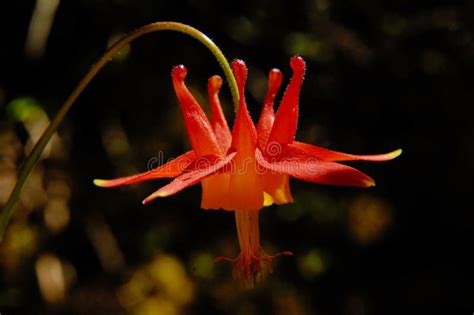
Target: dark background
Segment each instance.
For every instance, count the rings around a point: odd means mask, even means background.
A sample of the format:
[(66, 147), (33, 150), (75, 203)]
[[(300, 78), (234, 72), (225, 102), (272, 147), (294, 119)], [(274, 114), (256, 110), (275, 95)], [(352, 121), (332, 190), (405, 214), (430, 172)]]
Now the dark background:
[[(167, 1), (145, 0), (60, 1), (42, 53), (26, 44), (36, 1), (1, 1), (0, 88), (0, 202), (5, 202), (29, 143), (44, 128), (45, 114), (52, 118), (73, 88), (115, 37), (150, 22), (170, 20), (191, 24), (211, 37), (229, 58), (244, 58), (249, 68), (247, 100), (254, 119), (258, 116), (266, 86), (266, 74), (273, 66), (283, 70), (286, 85), (290, 75), (289, 58), (298, 52), (307, 62), (307, 74), (301, 95), (298, 139), (345, 152), (358, 153), (382, 153), (401, 147), (405, 152), (396, 160), (384, 163), (352, 163), (378, 181), (372, 189), (328, 187), (292, 181), (295, 204), (261, 210), (261, 243), (268, 254), (290, 249), (295, 256), (275, 259), (275, 272), (255, 290), (245, 291), (231, 277), (231, 263), (212, 263), (213, 256), (237, 256), (238, 249), (232, 212), (199, 210), (200, 187), (192, 187), (175, 196), (142, 206), (140, 200), (168, 181), (161, 180), (110, 190), (94, 187), (91, 179), (123, 176), (146, 170), (148, 160), (163, 154), (165, 159), (176, 156), (189, 148), (170, 78), (171, 67), (180, 63), (187, 65), (189, 87), (207, 110), (205, 89), (208, 76), (222, 73), (212, 55), (195, 40), (176, 33), (155, 33), (139, 39), (104, 69), (80, 97), (63, 124), (50, 153), (44, 156), (25, 188), (0, 251), (0, 314), (355, 314), (470, 314), (474, 313), (473, 245), (474, 237), (472, 200), (474, 145), (472, 74), (474, 69), (474, 3), (469, 1), (362, 1), (355, 0), (271, 1)], [(222, 94), (229, 122), (233, 120), (229, 91), (225, 85)]]

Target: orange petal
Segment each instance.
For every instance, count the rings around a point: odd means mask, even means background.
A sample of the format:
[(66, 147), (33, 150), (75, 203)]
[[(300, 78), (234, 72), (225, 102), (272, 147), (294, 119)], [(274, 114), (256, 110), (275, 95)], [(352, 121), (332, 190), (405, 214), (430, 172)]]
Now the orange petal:
[(150, 201), (159, 197), (165, 197), (176, 193), (186, 188), (199, 182), (203, 179), (217, 172), (229, 164), (236, 154), (235, 152), (221, 159), (214, 155), (201, 157), (194, 161), (193, 165), (188, 168), (189, 171), (184, 172), (183, 174), (177, 177), (169, 184), (161, 188), (142, 201), (144, 204), (150, 202)]
[(174, 67), (172, 71), (172, 77), (174, 89), (179, 100), (189, 139), (190, 139), (191, 145), (197, 156), (203, 156), (213, 154), (223, 155), (211, 125), (201, 107), (186, 87), (184, 80), (187, 74), (187, 69), (182, 65)]
[(277, 112), (271, 133), (267, 145), (275, 143), (285, 146), (293, 142), (297, 128), (298, 118), (298, 113), (299, 95), (305, 71), (305, 63), (303, 59), (297, 55), (291, 58), (290, 64), (293, 71), (293, 75), (285, 92), (279, 108)]
[(379, 162), (393, 159), (399, 156), (403, 151), (400, 149), (387, 153), (383, 154), (369, 155), (356, 155), (350, 154), (334, 151), (328, 149), (313, 145), (296, 141), (288, 147), (291, 149), (304, 151), (308, 155), (315, 158), (327, 161), (356, 161), (354, 160)]
[(256, 210), (261, 209), (264, 205), (264, 193), (260, 175), (255, 171), (256, 167), (256, 162), (255, 158), (247, 158), (237, 155), (232, 164), (232, 171), (229, 183), (229, 196), (227, 206), (223, 209), (230, 210)]
[(272, 69), (268, 76), (268, 88), (262, 110), (257, 127), (258, 140), (258, 144), (260, 148), (265, 148), (265, 147), (273, 125), (275, 117), (274, 108), (274, 100), (277, 93), (281, 85), (283, 76), (279, 69)]
[(220, 209), (228, 209), (229, 194), (230, 174), (226, 173), (222, 174), (215, 174), (201, 180), (202, 189), (201, 208), (206, 209), (211, 209), (215, 210)]
[(239, 106), (232, 134), (232, 143), (231, 147), (238, 153), (232, 163), (233, 170), (230, 177), (228, 210), (256, 210), (262, 208), (264, 201), (260, 178), (256, 171), (255, 152), (257, 141), (257, 135), (255, 127), (247, 109), (244, 92), (246, 77), (247, 79), (247, 69), (245, 63), (239, 59), (232, 62), (232, 66), (239, 90)]
[(110, 180), (97, 179), (93, 180), (95, 185), (101, 187), (114, 187), (118, 186), (131, 184), (148, 180), (159, 178), (168, 178), (175, 177), (182, 173), (196, 158), (196, 154), (192, 151), (189, 151), (184, 154), (169, 162), (155, 169), (142, 173), (134, 175)]
[(301, 180), (322, 184), (347, 186), (366, 187), (374, 186), (375, 182), (370, 177), (359, 171), (351, 167), (338, 163), (319, 160), (309, 156), (290, 156), (277, 162), (270, 163), (264, 158), (261, 151), (257, 148), (256, 153), (256, 158), (259, 165), (271, 172), (275, 172), (288, 175)]
[(231, 133), (223, 112), (218, 95), (220, 89), (222, 85), (222, 80), (220, 76), (216, 75), (208, 79), (208, 94), (210, 102), (211, 112), (211, 125), (215, 133), (218, 142), (223, 152), (226, 152), (229, 147), (231, 143)]

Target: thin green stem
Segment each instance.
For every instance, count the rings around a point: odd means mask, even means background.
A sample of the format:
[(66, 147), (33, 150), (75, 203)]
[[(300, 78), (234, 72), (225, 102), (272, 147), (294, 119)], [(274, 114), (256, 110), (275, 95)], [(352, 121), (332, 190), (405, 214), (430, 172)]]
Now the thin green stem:
[(96, 75), (112, 58), (115, 54), (132, 41), (143, 35), (153, 32), (160, 31), (174, 31), (186, 34), (196, 39), (209, 49), (215, 57), (223, 70), (231, 91), (234, 107), (237, 111), (239, 97), (237, 85), (230, 66), (222, 52), (215, 43), (204, 34), (198, 30), (190, 26), (181, 23), (173, 22), (156, 22), (144, 26), (136, 30), (130, 34), (122, 38), (109, 48), (79, 83), (65, 102), (61, 107), (59, 111), (32, 150), (22, 165), (20, 169), (17, 182), (3, 210), (0, 215), (0, 241), (2, 240), (7, 226), (13, 212), (14, 206), (30, 173), (38, 161), (42, 152), (64, 119), (65, 116), (75, 101)]

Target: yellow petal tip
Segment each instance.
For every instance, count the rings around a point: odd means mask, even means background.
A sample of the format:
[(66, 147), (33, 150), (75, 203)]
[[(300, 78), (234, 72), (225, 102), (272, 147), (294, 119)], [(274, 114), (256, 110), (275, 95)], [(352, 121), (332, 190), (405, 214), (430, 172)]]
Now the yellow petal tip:
[(158, 193), (156, 192), (146, 198), (142, 201), (142, 204), (146, 204), (153, 200), (157, 198), (164, 197), (166, 197), (170, 195), (164, 192)]
[(389, 153), (389, 155), (388, 153), (390, 159), (394, 159), (402, 154), (403, 150), (402, 152), (402, 149), (398, 149), (394, 151)]
[(367, 188), (368, 187), (375, 187), (376, 185), (375, 181), (365, 180), (364, 181), (364, 182)]
[(93, 182), (93, 184), (99, 187), (104, 187), (106, 182), (107, 182), (106, 180), (98, 179), (94, 179)]

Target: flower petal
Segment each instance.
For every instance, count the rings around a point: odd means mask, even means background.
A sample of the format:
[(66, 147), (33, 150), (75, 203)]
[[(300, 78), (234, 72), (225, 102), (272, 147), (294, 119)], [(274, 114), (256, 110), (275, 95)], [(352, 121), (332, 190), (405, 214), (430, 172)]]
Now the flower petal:
[(229, 192), (230, 174), (228, 173), (221, 174), (221, 172), (227, 168), (225, 166), (223, 169), (219, 170), (219, 174), (215, 174), (201, 180), (202, 189), (201, 208), (204, 209), (211, 209), (216, 210), (221, 209), (225, 209), (229, 208), (228, 204), (229, 198)]
[(277, 112), (271, 133), (267, 145), (271, 145), (273, 142), (285, 146), (293, 142), (297, 128), (298, 118), (298, 111), (299, 95), (305, 71), (305, 63), (303, 59), (297, 55), (291, 58), (290, 64), (293, 71), (293, 75), (285, 92), (279, 108)]
[(231, 133), (223, 112), (218, 95), (220, 89), (222, 85), (222, 80), (220, 76), (216, 75), (208, 79), (208, 94), (210, 102), (211, 112), (211, 125), (215, 133), (218, 142), (223, 152), (227, 152), (232, 140)]
[(247, 75), (247, 68), (244, 62), (240, 60), (233, 60), (232, 66), (239, 90), (239, 106), (236, 119), (232, 133), (232, 143), (231, 147), (238, 153), (232, 163), (233, 170), (230, 177), (229, 188), (230, 194), (227, 210), (257, 210), (262, 208), (264, 201), (260, 178), (256, 171), (255, 151), (257, 144), (257, 133), (253, 122), (247, 109), (244, 92)]
[(201, 157), (194, 161), (193, 165), (188, 168), (188, 171), (177, 177), (169, 184), (161, 188), (143, 200), (143, 205), (159, 197), (165, 197), (176, 193), (186, 188), (199, 182), (203, 179), (219, 171), (231, 162), (236, 153), (234, 152), (221, 159), (217, 156), (213, 155), (209, 156)]
[(148, 180), (159, 178), (166, 178), (175, 177), (182, 173), (196, 158), (195, 152), (191, 150), (180, 156), (161, 166), (149, 171), (142, 173), (134, 175), (110, 180), (98, 179), (94, 179), (94, 185), (101, 187), (114, 187), (118, 186), (131, 184)]
[(353, 186), (360, 187), (367, 187), (374, 186), (375, 182), (370, 177), (355, 169), (345, 165), (333, 162), (324, 161), (316, 159), (310, 156), (299, 155), (295, 156), (289, 156), (279, 161), (270, 163), (263, 156), (261, 151), (257, 148), (256, 153), (256, 158), (259, 165), (271, 172), (275, 172), (288, 175), (298, 179), (315, 183), (331, 185)]
[(260, 117), (257, 125), (258, 143), (259, 147), (263, 149), (265, 147), (273, 125), (275, 117), (274, 108), (274, 100), (277, 93), (280, 87), (282, 82), (283, 76), (280, 70), (276, 69), (272, 69), (268, 76), (268, 88), (267, 92)]
[(213, 154), (223, 155), (223, 153), (220, 148), (213, 130), (210, 123), (201, 107), (186, 87), (184, 80), (187, 74), (187, 69), (182, 65), (174, 67), (172, 71), (172, 77), (174, 89), (179, 100), (188, 135), (193, 149), (196, 152), (197, 156), (203, 156)]
[(310, 156), (319, 159), (327, 161), (356, 161), (354, 160), (379, 162), (393, 159), (399, 156), (403, 151), (400, 149), (387, 153), (383, 154), (369, 155), (356, 155), (334, 151), (314, 145), (296, 141), (289, 145), (289, 149), (294, 149), (303, 151)]

